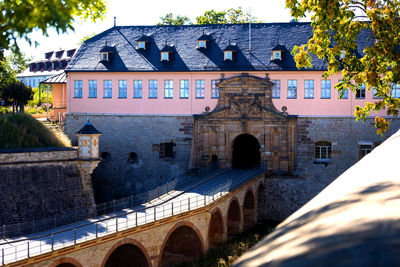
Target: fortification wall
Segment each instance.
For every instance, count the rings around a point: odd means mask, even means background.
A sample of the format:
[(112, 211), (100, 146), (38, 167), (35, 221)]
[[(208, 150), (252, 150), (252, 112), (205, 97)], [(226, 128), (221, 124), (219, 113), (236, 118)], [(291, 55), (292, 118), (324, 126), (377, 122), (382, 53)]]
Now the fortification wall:
[[(183, 175), (189, 170), (192, 144), (193, 120), (192, 116), (144, 116), (122, 115), (79, 115), (67, 114), (65, 129), (66, 134), (71, 138), (73, 144), (77, 144), (75, 133), (89, 119), (102, 134), (100, 138), (100, 154), (104, 158), (92, 175), (96, 198), (96, 202), (100, 203), (128, 196), (135, 193), (145, 192)], [(161, 143), (173, 143), (173, 157), (162, 155)], [(132, 158), (135, 154), (137, 158)]]

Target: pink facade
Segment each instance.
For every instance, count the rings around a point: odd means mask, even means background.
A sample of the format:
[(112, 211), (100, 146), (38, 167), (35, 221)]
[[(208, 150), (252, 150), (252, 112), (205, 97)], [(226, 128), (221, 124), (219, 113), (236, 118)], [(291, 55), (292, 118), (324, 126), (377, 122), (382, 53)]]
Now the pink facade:
[[(112, 73), (102, 72), (69, 72), (67, 80), (67, 113), (76, 113), (117, 114), (152, 115), (184, 115), (201, 114), (208, 105), (212, 111), (217, 103), (218, 99), (213, 99), (211, 93), (211, 81), (220, 79), (222, 72), (129, 72)], [(375, 102), (372, 91), (365, 91), (365, 98), (358, 100), (353, 92), (348, 92), (348, 99), (338, 99), (338, 93), (333, 87), (340, 79), (340, 74), (330, 77), (331, 83), (330, 98), (321, 98), (321, 91), (322, 71), (293, 71), (269, 72), (269, 79), (274, 80), (280, 80), (280, 98), (274, 98), (273, 102), (279, 111), (283, 106), (287, 106), (287, 112), (292, 115), (307, 116), (353, 116), (355, 106), (363, 106), (366, 101)], [(185, 99), (180, 99), (180, 80), (189, 80), (189, 97)], [(112, 98), (103, 98), (103, 80), (112, 80)], [(173, 80), (173, 98), (164, 98), (164, 80)], [(205, 88), (204, 100), (196, 98), (196, 80), (204, 80)], [(288, 98), (288, 80), (297, 80), (297, 98)], [(314, 80), (314, 98), (305, 98), (305, 80)], [(127, 80), (127, 98), (118, 98), (118, 86), (119, 80)], [(134, 80), (142, 80), (142, 98), (133, 98), (133, 86)], [(149, 80), (157, 80), (157, 99), (149, 98)], [(89, 80), (97, 80), (97, 98), (89, 98)], [(82, 98), (74, 98), (74, 86), (75, 80), (82, 80)], [(239, 72), (223, 72), (226, 78), (240, 74)], [(264, 77), (266, 72), (251, 72), (248, 74)]]

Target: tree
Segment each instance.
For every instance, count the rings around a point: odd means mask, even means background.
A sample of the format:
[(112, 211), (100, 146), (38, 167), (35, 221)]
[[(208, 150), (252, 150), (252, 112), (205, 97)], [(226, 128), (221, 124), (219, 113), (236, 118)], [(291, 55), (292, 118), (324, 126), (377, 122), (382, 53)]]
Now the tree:
[[(231, 8), (227, 10), (219, 11), (209, 10), (211, 11), (206, 11), (202, 16), (196, 17), (196, 20), (197, 24), (201, 25), (206, 24), (223, 24), (228, 23), (230, 24), (247, 23), (249, 22), (249, 18), (250, 16), (248, 12), (244, 12), (241, 7), (236, 8), (238, 9)], [(252, 22), (258, 23), (261, 22), (261, 21), (254, 17), (252, 17)]]
[[(323, 77), (342, 72), (343, 80), (335, 86), (341, 96), (347, 88), (356, 91), (358, 85), (365, 84), (369, 90), (373, 87), (376, 91), (375, 95), (379, 98), (375, 103), (367, 102), (364, 107), (356, 106), (354, 114), (357, 120), (365, 120), (371, 113), (384, 110), (388, 116), (398, 117), (400, 105), (399, 95), (394, 95), (393, 86), (400, 83), (400, 0), (334, 0), (312, 1), (286, 0), (286, 6), (291, 9), (292, 16), (296, 19), (303, 17), (308, 13), (312, 15), (313, 36), (309, 40), (307, 44), (294, 48), (293, 53), (298, 68), (311, 67), (311, 53), (327, 61), (327, 70)], [(357, 38), (362, 31), (368, 31), (370, 44), (364, 49), (362, 55), (355, 53), (357, 46)], [(377, 116), (375, 116), (375, 125), (378, 134), (382, 135), (388, 129), (390, 120)], [(343, 52), (344, 57), (340, 58)]]
[(7, 49), (12, 49), (18, 51), (18, 47), (17, 40), (24, 37), (30, 44), (30, 40), (27, 35), (34, 30), (41, 30), (45, 36), (48, 28), (54, 28), (59, 32), (65, 32), (69, 29), (73, 29), (72, 23), (76, 15), (85, 18), (83, 19), (91, 18), (93, 21), (102, 17), (106, 9), (105, 4), (103, 0), (65, 0), (61, 1), (57, 0), (9, 0), (5, 1), (0, 1), (0, 32), (3, 32), (0, 36), (0, 50)]
[(178, 16), (174, 17), (175, 16), (171, 13), (169, 13), (164, 16), (165, 17), (160, 17), (161, 21), (161, 22), (156, 25), (183, 25), (192, 24), (189, 18), (185, 16), (176, 15)]
[(21, 82), (16, 80), (14, 80), (3, 87), (1, 91), (1, 97), (7, 102), (11, 102), (13, 107), (13, 112), (22, 113), (24, 112), (24, 105), (26, 105), (28, 101), (32, 99), (33, 95), (33, 93), (32, 88), (27, 86)]

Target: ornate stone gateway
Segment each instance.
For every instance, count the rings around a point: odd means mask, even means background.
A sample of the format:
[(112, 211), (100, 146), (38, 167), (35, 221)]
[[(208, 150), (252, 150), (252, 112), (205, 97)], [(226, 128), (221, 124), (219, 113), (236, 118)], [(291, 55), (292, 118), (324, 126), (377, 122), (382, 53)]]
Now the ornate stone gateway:
[(229, 78), (222, 77), (218, 85), (220, 92), (219, 102), (214, 110), (200, 115), (195, 115), (194, 132), (194, 145), (192, 161), (195, 167), (204, 167), (216, 162), (223, 168), (233, 167), (238, 168), (252, 168), (261, 165), (272, 171), (282, 171), (286, 172), (295, 170), (295, 148), (296, 116), (290, 116), (285, 112), (279, 112), (272, 103), (271, 83), (268, 77), (264, 78), (242, 74), (242, 75)]

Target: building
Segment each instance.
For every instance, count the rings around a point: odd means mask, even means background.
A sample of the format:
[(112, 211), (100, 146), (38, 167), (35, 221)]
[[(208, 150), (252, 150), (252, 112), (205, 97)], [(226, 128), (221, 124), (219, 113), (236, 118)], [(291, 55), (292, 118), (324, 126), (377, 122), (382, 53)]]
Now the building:
[[(144, 191), (177, 177), (182, 177), (194, 170), (211, 166), (246, 168), (260, 165), (274, 173), (302, 179), (316, 193), (381, 142), (382, 138), (376, 135), (372, 119), (364, 123), (354, 121), (353, 108), (367, 101), (374, 101), (373, 92), (360, 85), (356, 93), (346, 92), (341, 100), (333, 86), (340, 80), (340, 75), (335, 75), (326, 80), (321, 76), (326, 68), (325, 61), (312, 57), (313, 70), (297, 69), (291, 52), (294, 46), (306, 43), (312, 35), (311, 23), (269, 23), (262, 24), (244, 24), (169, 26), (128, 26), (114, 27), (84, 42), (66, 69), (67, 75), (67, 108), (65, 130), (76, 143), (73, 133), (89, 118), (103, 134), (100, 150), (103, 160), (93, 174), (97, 202), (104, 201)], [(361, 32), (357, 51), (360, 55), (370, 41), (367, 32)], [(399, 122), (393, 121), (392, 128), (397, 130)]]

